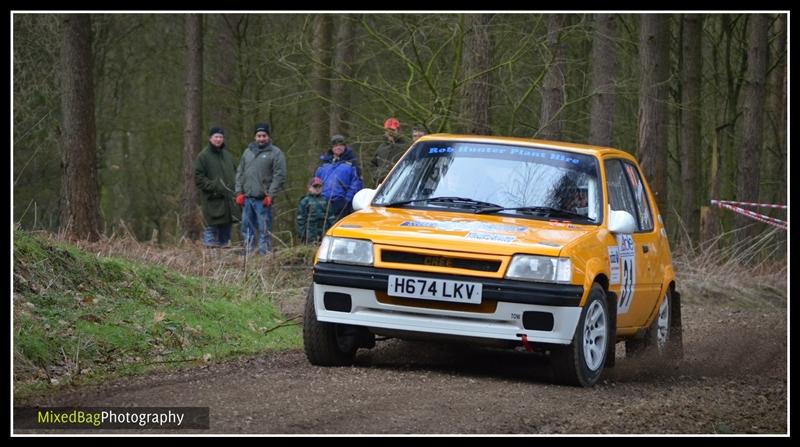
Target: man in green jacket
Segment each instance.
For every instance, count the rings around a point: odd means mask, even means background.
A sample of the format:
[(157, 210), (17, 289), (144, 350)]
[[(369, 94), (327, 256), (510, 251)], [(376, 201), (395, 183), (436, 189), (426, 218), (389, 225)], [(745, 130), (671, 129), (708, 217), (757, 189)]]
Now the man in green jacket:
[(322, 180), (318, 177), (313, 177), (308, 184), (308, 194), (301, 199), (298, 206), (297, 223), (297, 231), (300, 241), (304, 243), (318, 243), (321, 239), (327, 229), (335, 223), (336, 219), (335, 213), (329, 211), (329, 201), (321, 195), (322, 187)]
[(201, 194), (201, 201), (204, 223), (203, 243), (207, 247), (215, 247), (226, 246), (230, 240), (232, 223), (239, 220), (240, 211), (234, 204), (234, 195), (236, 164), (232, 155), (224, 146), (224, 132), (222, 128), (214, 127), (209, 130), (209, 145), (197, 155), (194, 165), (194, 181)]
[(236, 204), (243, 208), (241, 229), (243, 238), (245, 242), (245, 254), (255, 252), (256, 240), (257, 235), (259, 253), (263, 255), (272, 251), (271, 235), (272, 225), (272, 210), (275, 197), (282, 188), (286, 178), (286, 161), (281, 149), (271, 143), (269, 124), (259, 122), (255, 127), (255, 141), (250, 143), (242, 155), (236, 174), (235, 186), (236, 196)]

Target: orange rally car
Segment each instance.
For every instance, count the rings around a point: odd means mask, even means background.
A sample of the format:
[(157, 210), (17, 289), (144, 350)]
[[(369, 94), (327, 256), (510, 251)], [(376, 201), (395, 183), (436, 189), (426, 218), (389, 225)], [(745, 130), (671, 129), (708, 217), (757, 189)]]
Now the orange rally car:
[(353, 200), (355, 212), (338, 222), (325, 236), (317, 254), (304, 317), (304, 342), (306, 354), (311, 364), (329, 366), (353, 364), (357, 349), (374, 347), (376, 335), (414, 339), (453, 340), (545, 352), (551, 359), (555, 379), (571, 384), (590, 387), (598, 381), (605, 367), (613, 366), (616, 342), (624, 340), (627, 354), (647, 353), (672, 358), (682, 355), (680, 306), (666, 233), (653, 196), (634, 157), (617, 149), (531, 139), (436, 134), (422, 137), (409, 148), (377, 190), (362, 189)]

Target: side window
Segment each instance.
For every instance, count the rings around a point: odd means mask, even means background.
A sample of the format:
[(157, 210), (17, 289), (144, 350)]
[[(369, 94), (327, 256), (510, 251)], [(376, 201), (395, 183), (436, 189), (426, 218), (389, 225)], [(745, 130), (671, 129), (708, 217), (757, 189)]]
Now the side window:
[(632, 193), (624, 172), (622, 164), (620, 160), (605, 160), (605, 167), (609, 198), (609, 204), (612, 210), (619, 211), (626, 211), (636, 218), (638, 214)]
[(638, 211), (637, 220), (639, 224), (639, 231), (649, 231), (653, 230), (653, 222), (648, 199), (640, 174), (637, 169), (632, 163), (625, 161), (623, 164), (627, 175), (633, 190), (634, 196)]

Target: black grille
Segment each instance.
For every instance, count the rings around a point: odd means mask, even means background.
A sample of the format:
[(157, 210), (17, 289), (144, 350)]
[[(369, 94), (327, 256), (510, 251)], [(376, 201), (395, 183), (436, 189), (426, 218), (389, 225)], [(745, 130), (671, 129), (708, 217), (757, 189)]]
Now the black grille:
[(323, 299), (324, 306), (326, 310), (342, 312), (350, 312), (352, 307), (351, 296), (347, 294), (332, 292), (325, 292)]
[(523, 327), (529, 330), (552, 331), (554, 324), (553, 314), (548, 312), (528, 311), (523, 312)]
[(465, 269), (486, 272), (497, 272), (501, 265), (501, 261), (490, 261), (430, 255), (424, 255), (412, 253), (393, 251), (382, 251), (382, 261), (386, 262), (435, 266)]

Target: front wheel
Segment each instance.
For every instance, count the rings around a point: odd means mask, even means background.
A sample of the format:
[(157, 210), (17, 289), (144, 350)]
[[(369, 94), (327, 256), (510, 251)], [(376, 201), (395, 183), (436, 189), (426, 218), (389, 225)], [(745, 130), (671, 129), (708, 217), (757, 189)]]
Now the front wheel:
[(309, 289), (308, 295), (306, 300), (303, 324), (303, 336), (305, 353), (310, 363), (319, 366), (349, 366), (353, 364), (358, 347), (357, 338), (349, 333), (351, 328), (347, 325), (323, 322), (318, 321), (316, 316), (313, 291), (313, 284)]
[(586, 304), (582, 310), (576, 330), (570, 345), (558, 348), (553, 352), (552, 363), (553, 371), (557, 380), (567, 384), (586, 387), (591, 387), (599, 380), (607, 360), (608, 346), (610, 342), (612, 325), (605, 292), (599, 284), (594, 284), (591, 289)]

